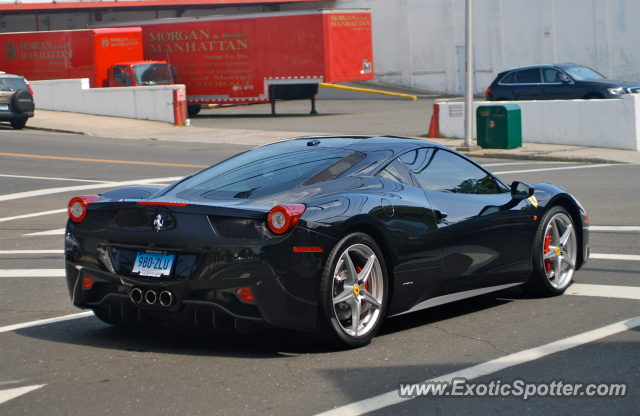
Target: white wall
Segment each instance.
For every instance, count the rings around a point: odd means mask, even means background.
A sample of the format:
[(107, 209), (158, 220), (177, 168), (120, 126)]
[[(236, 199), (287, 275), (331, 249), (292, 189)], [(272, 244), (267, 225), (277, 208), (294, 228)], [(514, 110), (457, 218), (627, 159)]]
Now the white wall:
[(99, 115), (140, 119), (174, 123), (173, 91), (184, 87), (184, 85), (110, 88), (89, 88), (89, 79), (48, 80), (44, 81), (29, 81), (34, 93), (36, 109), (72, 112)]
[[(478, 106), (487, 105), (502, 105), (517, 104), (521, 109), (523, 142), (602, 147), (640, 151), (640, 94), (629, 94), (620, 99), (584, 100), (531, 101), (507, 102), (474, 102), (474, 127), (473, 138), (477, 139), (477, 133), (475, 116)], [(440, 137), (464, 138), (464, 104), (453, 102), (439, 102), (439, 117)], [(450, 117), (450, 106), (461, 106), (462, 116)]]
[[(476, 82), (474, 88), (476, 93), (483, 93), (500, 72), (514, 67), (534, 64), (572, 62), (590, 66), (609, 78), (640, 82), (640, 0), (473, 0), (474, 42)], [(376, 78), (382, 82), (456, 94), (462, 91), (459, 69), (465, 70), (458, 58), (459, 51), (463, 52), (465, 32), (465, 0), (336, 0), (335, 8), (370, 7), (373, 15), (374, 71)]]

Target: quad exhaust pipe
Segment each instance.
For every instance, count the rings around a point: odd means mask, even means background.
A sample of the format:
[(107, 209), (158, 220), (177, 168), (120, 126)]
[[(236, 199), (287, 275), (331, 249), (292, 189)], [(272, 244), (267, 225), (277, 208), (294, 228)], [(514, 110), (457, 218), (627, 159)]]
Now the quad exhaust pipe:
[(175, 297), (172, 292), (168, 291), (164, 291), (159, 294), (154, 290), (150, 290), (144, 291), (139, 288), (133, 288), (130, 293), (130, 298), (133, 303), (138, 304), (142, 304), (143, 302), (149, 305), (153, 305), (157, 303), (164, 307), (169, 307), (174, 303)]
[(174, 297), (172, 293), (168, 291), (163, 291), (159, 296), (159, 301), (162, 306), (166, 307), (170, 306), (173, 302)]
[(157, 295), (155, 291), (151, 290), (150, 290), (146, 292), (145, 297), (147, 304), (152, 305), (157, 302)]

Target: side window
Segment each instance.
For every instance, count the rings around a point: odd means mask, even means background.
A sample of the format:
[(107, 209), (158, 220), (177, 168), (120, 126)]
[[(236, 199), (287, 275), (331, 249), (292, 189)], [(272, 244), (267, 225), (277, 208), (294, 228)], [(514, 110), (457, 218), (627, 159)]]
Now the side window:
[(116, 66), (114, 66), (113, 69), (113, 81), (116, 83), (123, 84), (122, 75), (123, 75), (122, 71), (122, 67)]
[(375, 175), (381, 177), (397, 182), (412, 186), (414, 186), (413, 181), (410, 174), (407, 169), (399, 159), (396, 159)]
[(540, 78), (540, 68), (532, 68), (530, 69), (520, 70), (517, 72), (516, 79), (516, 84), (536, 84), (541, 82)]
[(556, 69), (552, 68), (543, 68), (542, 71), (542, 82), (545, 83), (555, 83), (559, 82), (556, 77), (561, 72)]
[(425, 148), (402, 155), (401, 159), (412, 172), (423, 189), (434, 191), (470, 194), (495, 194), (505, 192), (492, 177), (468, 161), (446, 150), (431, 148)]
[(515, 77), (516, 71), (513, 71), (504, 77), (500, 82), (502, 84), (511, 84), (515, 83)]

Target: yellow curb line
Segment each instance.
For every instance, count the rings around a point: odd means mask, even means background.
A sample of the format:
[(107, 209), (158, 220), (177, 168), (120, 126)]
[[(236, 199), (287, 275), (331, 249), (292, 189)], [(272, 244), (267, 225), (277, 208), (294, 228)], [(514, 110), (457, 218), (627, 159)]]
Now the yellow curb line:
[(405, 94), (388, 92), (376, 90), (359, 88), (343, 86), (334, 84), (324, 83), (319, 83), (320, 87), (330, 88), (358, 92), (376, 94), (394, 96), (413, 99), (413, 100), (417, 100), (417, 96)]

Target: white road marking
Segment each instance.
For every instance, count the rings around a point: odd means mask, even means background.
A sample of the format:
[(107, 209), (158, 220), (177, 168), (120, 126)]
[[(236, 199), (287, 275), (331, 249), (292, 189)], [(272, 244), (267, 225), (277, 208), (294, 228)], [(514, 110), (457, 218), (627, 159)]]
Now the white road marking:
[(46, 215), (48, 215), (60, 213), (65, 213), (67, 212), (67, 208), (63, 208), (65, 209), (61, 209), (41, 212), (16, 216), (10, 217), (0, 218), (0, 222), (29, 218)]
[(502, 174), (523, 173), (532, 172), (549, 171), (562, 170), (575, 169), (594, 168), (612, 166), (626, 166), (628, 165), (616, 164), (603, 164), (599, 165), (590, 165), (574, 166), (566, 167), (548, 168), (536, 169), (522, 170), (512, 171), (496, 172), (492, 172), (495, 174)]
[(0, 333), (8, 332), (22, 329), (37, 326), (60, 322), (82, 318), (92, 316), (94, 315), (92, 311), (83, 312), (59, 317), (40, 320), (0, 327)]
[(100, 184), (83, 185), (54, 188), (50, 188), (4, 195), (0, 195), (0, 202), (31, 197), (55, 194), (68, 192), (88, 190), (105, 188), (120, 187), (132, 185), (146, 185), (158, 182), (174, 182), (184, 177), (170, 177), (164, 178), (147, 179), (127, 181), (117, 182), (108, 182)]
[(565, 294), (569, 295), (613, 298), (628, 299), (640, 300), (640, 287), (626, 286), (598, 285), (590, 284), (573, 284), (566, 290)]
[(28, 179), (48, 180), (63, 181), (88, 182), (91, 183), (108, 183), (112, 181), (89, 180), (70, 178), (46, 177), (24, 176), (18, 175), (14, 175), (0, 174), (0, 178), (1, 177), (23, 178)]
[(0, 269), (0, 278), (13, 277), (65, 277), (65, 269)]
[(597, 232), (602, 231), (640, 231), (640, 226), (589, 226), (589, 230)]
[[(437, 382), (450, 381), (454, 378), (465, 378), (469, 380), (497, 372), (504, 369), (539, 359), (546, 356), (586, 344), (640, 326), (640, 316), (620, 322), (538, 347), (512, 354), (474, 366), (428, 380), (425, 382)], [(355, 416), (360, 415), (390, 406), (406, 402), (413, 399), (400, 398), (396, 389), (387, 393), (327, 411), (317, 416)]]
[(599, 259), (616, 260), (639, 261), (640, 261), (640, 255), (634, 255), (612, 254), (607, 254), (591, 253), (591, 254), (588, 259)]
[(5, 255), (26, 254), (26, 255), (33, 254), (64, 254), (64, 250), (0, 250), (0, 255)]
[(24, 234), (26, 236), (39, 236), (58, 235), (64, 235), (65, 233), (65, 228), (61, 228), (63, 229), (56, 229), (47, 231)]
[(10, 400), (38, 389), (46, 385), (44, 384), (42, 385), (36, 385), (3, 390), (0, 391), (0, 404), (1, 404)]
[(516, 165), (528, 165), (537, 164), (535, 165), (544, 164), (548, 164), (569, 163), (576, 163), (574, 162), (543, 162), (537, 161), (533, 162), (534, 161), (530, 162), (510, 163), (501, 163), (487, 164), (483, 164), (480, 166), (487, 167), (499, 166)]

